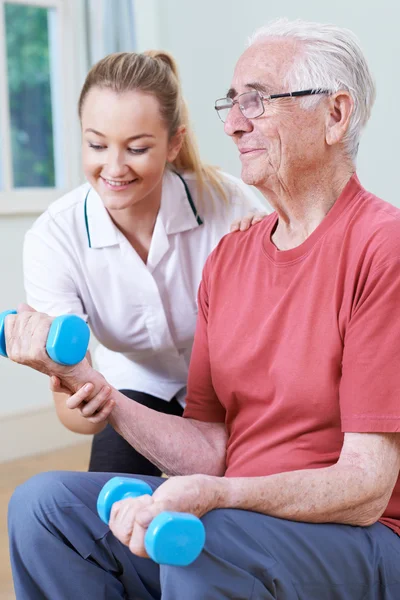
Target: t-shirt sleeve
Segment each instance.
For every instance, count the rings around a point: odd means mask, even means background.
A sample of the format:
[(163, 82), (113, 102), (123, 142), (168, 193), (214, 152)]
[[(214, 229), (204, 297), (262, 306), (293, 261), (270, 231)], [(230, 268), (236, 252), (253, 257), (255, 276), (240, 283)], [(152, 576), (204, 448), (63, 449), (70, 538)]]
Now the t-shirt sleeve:
[(87, 320), (82, 302), (77, 292), (76, 285), (68, 264), (70, 257), (52, 235), (49, 229), (37, 232), (31, 229), (25, 235), (23, 251), (23, 262), (24, 284), (27, 303), (36, 310), (54, 316), (65, 314), (73, 314)]
[(208, 294), (209, 274), (211, 258), (209, 258), (203, 271), (203, 275), (198, 294), (198, 315), (188, 377), (186, 404), (184, 413), (184, 417), (206, 422), (225, 422), (225, 410), (219, 401), (213, 386), (210, 361), (208, 341), (208, 315), (209, 309)]
[(393, 432), (400, 431), (400, 259), (396, 258), (385, 265), (378, 268), (369, 275), (359, 295), (356, 306), (347, 326), (344, 341), (342, 372), (340, 387), (340, 401), (342, 428), (343, 432)]

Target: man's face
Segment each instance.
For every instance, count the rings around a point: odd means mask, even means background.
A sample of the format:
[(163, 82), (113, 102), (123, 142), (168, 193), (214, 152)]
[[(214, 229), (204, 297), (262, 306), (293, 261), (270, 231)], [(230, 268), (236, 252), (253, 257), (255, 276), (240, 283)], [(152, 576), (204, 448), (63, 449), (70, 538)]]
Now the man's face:
[[(242, 115), (236, 103), (230, 111), (225, 123), (225, 132), (230, 135), (238, 147), (242, 164), (242, 181), (260, 188), (279, 185), (292, 188), (297, 178), (318, 169), (326, 155), (325, 130), (327, 115), (327, 106), (324, 99), (316, 106), (310, 109), (303, 109), (299, 98), (282, 98), (264, 102), (265, 113), (254, 119), (248, 119)], [(294, 91), (284, 83), (294, 61), (302, 50), (300, 45), (292, 40), (269, 40), (256, 43), (245, 51), (236, 66), (229, 96), (235, 99), (239, 94), (256, 89), (263, 95)]]

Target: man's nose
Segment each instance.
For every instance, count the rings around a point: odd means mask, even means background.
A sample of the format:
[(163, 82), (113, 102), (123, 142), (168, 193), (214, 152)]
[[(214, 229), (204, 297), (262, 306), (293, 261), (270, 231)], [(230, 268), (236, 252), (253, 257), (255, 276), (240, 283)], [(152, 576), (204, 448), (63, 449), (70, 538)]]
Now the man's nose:
[(239, 108), (238, 104), (235, 103), (228, 113), (227, 117), (224, 124), (224, 130), (227, 135), (232, 136), (245, 132), (247, 133), (253, 130), (253, 125), (251, 120), (246, 118), (242, 113)]

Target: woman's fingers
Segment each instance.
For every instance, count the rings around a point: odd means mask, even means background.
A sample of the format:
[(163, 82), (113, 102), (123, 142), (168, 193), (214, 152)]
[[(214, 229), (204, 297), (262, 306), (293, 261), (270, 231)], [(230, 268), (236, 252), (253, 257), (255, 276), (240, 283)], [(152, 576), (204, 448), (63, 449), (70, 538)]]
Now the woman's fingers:
[(249, 213), (251, 214), (245, 216), (240, 219), (235, 220), (232, 224), (230, 230), (231, 232), (238, 231), (245, 231), (249, 228), (251, 224), (251, 220), (253, 219), (254, 215), (254, 213)]
[(89, 417), (93, 415), (102, 409), (110, 398), (111, 392), (111, 388), (108, 386), (104, 386), (94, 397), (89, 400), (81, 407), (79, 409), (83, 417)]
[(62, 386), (59, 378), (55, 376), (51, 376), (50, 379), (50, 390), (54, 393), (65, 393), (69, 395), (71, 394), (70, 390)]
[(232, 222), (230, 229), (231, 232), (238, 231), (246, 231), (252, 226), (258, 223), (264, 219), (267, 213), (256, 213), (252, 212), (247, 215), (243, 217)]
[(238, 231), (240, 228), (240, 219), (236, 219), (238, 220), (233, 221), (230, 227), (230, 232)]
[(93, 384), (87, 383), (74, 394), (69, 397), (66, 401), (67, 407), (71, 409), (77, 408), (84, 402), (88, 401), (92, 392), (93, 392), (94, 388)]
[[(92, 396), (94, 389), (94, 385), (88, 382), (74, 394), (66, 400), (66, 404), (69, 409), (78, 409), (83, 417), (96, 424), (106, 420), (112, 411), (115, 405), (115, 400), (110, 397), (112, 393), (112, 388), (107, 385), (102, 387), (98, 393)], [(57, 382), (57, 378), (52, 378), (52, 391), (59, 391), (60, 389)]]
[(91, 417), (87, 417), (87, 420), (94, 424), (97, 424), (106, 421), (111, 413), (116, 403), (113, 399), (110, 399), (103, 407), (100, 411), (96, 413), (92, 416)]

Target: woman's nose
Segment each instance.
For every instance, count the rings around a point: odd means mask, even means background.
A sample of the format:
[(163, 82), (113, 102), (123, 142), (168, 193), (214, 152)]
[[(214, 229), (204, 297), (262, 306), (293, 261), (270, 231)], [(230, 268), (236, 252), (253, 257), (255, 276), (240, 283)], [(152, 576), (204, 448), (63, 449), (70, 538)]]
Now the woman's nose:
[(128, 170), (125, 161), (123, 153), (109, 153), (107, 160), (107, 171), (108, 175), (116, 178), (124, 176)]

